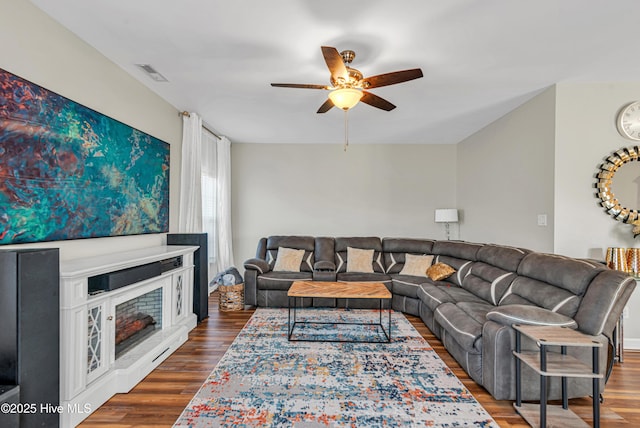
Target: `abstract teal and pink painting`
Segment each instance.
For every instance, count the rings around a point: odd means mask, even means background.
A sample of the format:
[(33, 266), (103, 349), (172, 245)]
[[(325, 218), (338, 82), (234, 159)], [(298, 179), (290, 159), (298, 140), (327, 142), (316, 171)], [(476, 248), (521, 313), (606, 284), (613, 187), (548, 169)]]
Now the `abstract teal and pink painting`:
[(169, 223), (169, 147), (167, 143), (5, 71), (0, 68), (0, 244), (12, 244), (167, 232)]

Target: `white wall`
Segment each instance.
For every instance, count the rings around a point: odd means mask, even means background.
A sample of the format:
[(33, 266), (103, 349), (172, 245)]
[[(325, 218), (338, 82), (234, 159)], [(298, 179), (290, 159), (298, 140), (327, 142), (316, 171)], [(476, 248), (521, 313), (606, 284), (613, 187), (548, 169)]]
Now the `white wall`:
[(380, 236), (445, 238), (442, 226), (433, 222), (435, 208), (455, 207), (456, 195), (456, 147), (451, 145), (351, 145), (345, 153), (340, 145), (286, 144), (232, 144), (232, 190), (234, 245), (234, 255), (237, 265), (241, 266), (244, 260), (254, 256), (259, 238), (271, 235), (352, 236)]
[(596, 181), (595, 175), (600, 165), (613, 151), (639, 143), (623, 138), (617, 131), (615, 122), (617, 112), (625, 105), (632, 101), (640, 99), (640, 83), (614, 84), (558, 84), (557, 96), (556, 174), (555, 197), (556, 214), (555, 251), (570, 256), (604, 258), (606, 247), (640, 247), (640, 240), (634, 239), (631, 232), (632, 226), (614, 220), (599, 205), (599, 200), (595, 195), (596, 191), (593, 186)]
[[(557, 91), (557, 105), (555, 209), (555, 252), (576, 257), (590, 257), (604, 259), (606, 247), (640, 247), (640, 237), (635, 239), (631, 232), (632, 226), (614, 220), (599, 206), (593, 186), (598, 167), (611, 152), (637, 143), (622, 137), (617, 131), (615, 122), (617, 112), (629, 102), (640, 99), (640, 82), (633, 83), (589, 84), (559, 84)], [(630, 317), (625, 320), (625, 346), (640, 349), (640, 288), (637, 288), (628, 305)]]
[[(463, 217), (459, 227), (462, 239), (478, 242), (489, 242), (517, 246), (544, 252), (553, 252), (554, 204), (553, 196), (554, 176), (555, 102), (555, 88), (551, 87), (534, 98), (458, 144), (457, 190), (459, 207)], [(537, 214), (547, 214), (547, 227), (537, 226)]]
[[(182, 124), (176, 109), (156, 95), (102, 55), (51, 19), (28, 1), (0, 0), (2, 23), (0, 27), (0, 40), (3, 40), (0, 61), (1, 68), (104, 114), (156, 137), (171, 144), (170, 216), (171, 230), (175, 230), (177, 212)], [(22, 247), (60, 247), (62, 260), (163, 244), (165, 234), (149, 235), (66, 241), (25, 245)], [(12, 248), (16, 246), (2, 246), (1, 248)]]

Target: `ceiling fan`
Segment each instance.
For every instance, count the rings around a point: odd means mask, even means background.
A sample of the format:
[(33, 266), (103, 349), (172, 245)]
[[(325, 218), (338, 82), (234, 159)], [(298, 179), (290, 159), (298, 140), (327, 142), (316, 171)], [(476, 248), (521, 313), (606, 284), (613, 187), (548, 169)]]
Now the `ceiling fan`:
[(324, 113), (336, 106), (346, 111), (356, 105), (359, 101), (380, 109), (387, 111), (393, 110), (396, 106), (388, 101), (368, 91), (369, 89), (396, 84), (423, 77), (422, 69), (418, 68), (387, 73), (364, 78), (360, 71), (349, 66), (355, 57), (355, 52), (351, 50), (346, 50), (339, 53), (335, 47), (322, 46), (321, 49), (326, 63), (331, 74), (330, 85), (279, 83), (271, 83), (271, 87), (278, 87), (330, 90), (328, 98), (320, 107), (316, 113)]

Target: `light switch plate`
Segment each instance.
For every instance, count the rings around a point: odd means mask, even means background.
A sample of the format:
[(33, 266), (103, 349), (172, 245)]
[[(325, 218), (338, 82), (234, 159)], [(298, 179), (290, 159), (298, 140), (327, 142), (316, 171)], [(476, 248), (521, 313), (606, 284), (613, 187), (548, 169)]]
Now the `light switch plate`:
[(547, 226), (547, 215), (545, 214), (538, 214), (537, 219), (537, 225), (540, 226)]

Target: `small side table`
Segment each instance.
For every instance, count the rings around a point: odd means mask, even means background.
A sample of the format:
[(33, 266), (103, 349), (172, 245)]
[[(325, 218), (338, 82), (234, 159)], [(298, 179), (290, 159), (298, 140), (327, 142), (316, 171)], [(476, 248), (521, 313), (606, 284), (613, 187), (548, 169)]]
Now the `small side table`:
[[(568, 408), (567, 377), (573, 377), (592, 378), (593, 422), (593, 427), (599, 427), (600, 419), (600, 403), (599, 380), (603, 375), (599, 373), (599, 349), (602, 344), (575, 330), (563, 327), (523, 325), (512, 325), (516, 332), (516, 349), (514, 353), (516, 360), (516, 401), (513, 408), (533, 427), (547, 428), (547, 420), (554, 426), (588, 426), (584, 421)], [(521, 398), (521, 363), (526, 364), (540, 375), (540, 404), (523, 404)], [(547, 381), (547, 377), (562, 377), (562, 406), (547, 406)], [(590, 367), (574, 357), (566, 354), (567, 347), (592, 347), (592, 366)], [(539, 352), (522, 352), (521, 347), (521, 335), (525, 335), (536, 342), (539, 347)], [(547, 346), (560, 346), (561, 353), (548, 351)]]

